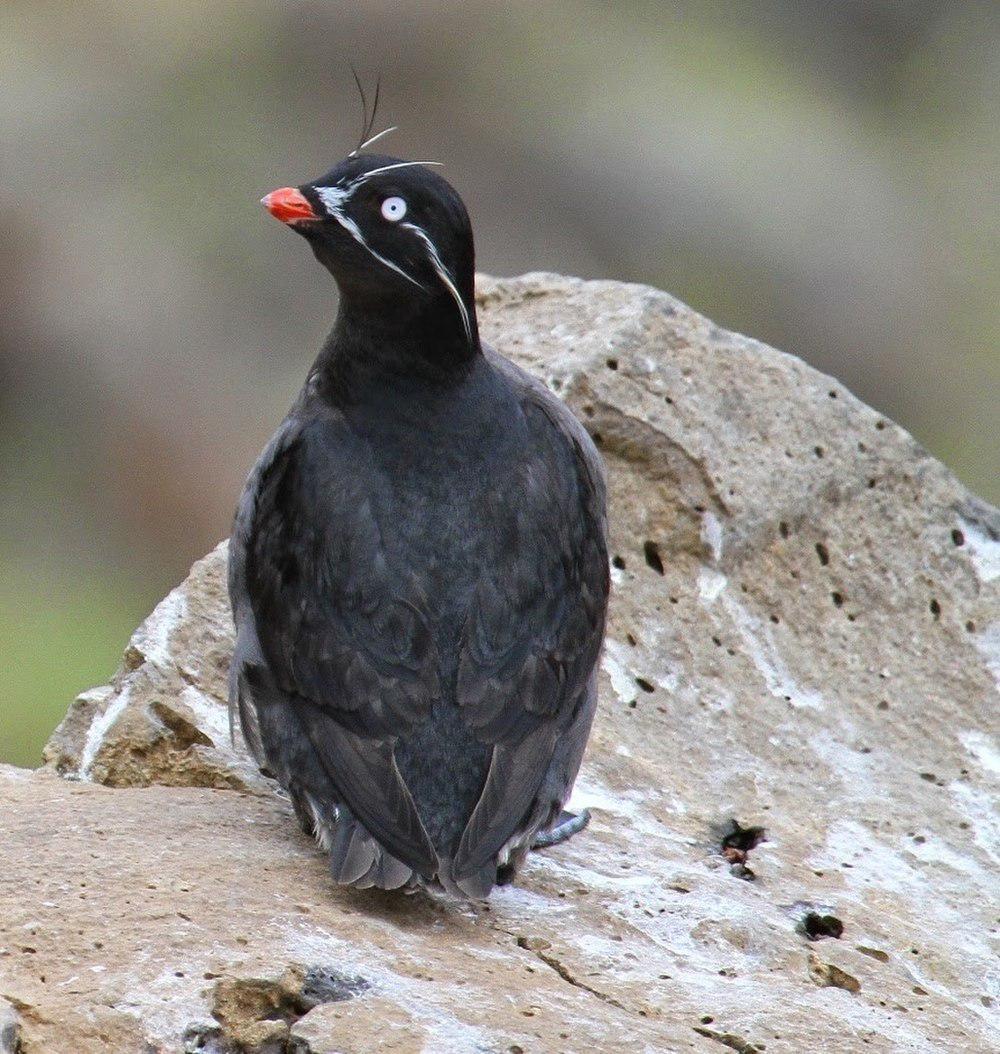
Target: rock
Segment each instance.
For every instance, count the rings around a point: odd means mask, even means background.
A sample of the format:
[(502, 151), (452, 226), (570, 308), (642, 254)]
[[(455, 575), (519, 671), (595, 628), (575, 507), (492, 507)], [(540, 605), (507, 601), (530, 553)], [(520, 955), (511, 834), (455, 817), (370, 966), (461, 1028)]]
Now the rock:
[(292, 1027), (316, 1007), (346, 1001), (366, 991), (370, 986), (363, 978), (342, 974), (328, 967), (304, 967), (294, 964), (285, 969), (278, 978), (234, 978), (219, 980), (213, 988), (212, 1015), (219, 1023), (218, 1027), (198, 1025), (188, 1032), (188, 1041), (194, 1038), (202, 1044), (213, 1043), (218, 1047), (239, 1050), (265, 1050), (270, 1047), (283, 1052), (296, 1042), (309, 1044), (309, 1025), (305, 1024), (292, 1035)]
[(43, 760), (65, 777), (90, 780), (118, 787), (145, 786), (152, 783), (264, 791), (270, 787), (243, 750), (231, 742), (227, 706), (228, 668), (234, 637), (226, 590), (226, 543), (195, 564), (185, 582), (166, 597), (133, 635), (111, 684), (84, 693), (75, 700), (43, 752)]
[(815, 983), (822, 987), (837, 987), (853, 993), (860, 991), (861, 986), (858, 979), (834, 964), (822, 961), (817, 954), (810, 952), (808, 966), (810, 976)]
[(486, 908), (433, 896), (362, 893), (332, 887), (321, 855), (296, 829), (288, 803), (228, 739), (224, 684), (231, 629), (224, 593), (224, 548), (212, 552), (137, 632), (111, 685), (78, 699), (48, 747), (45, 771), (0, 770), (0, 845), (14, 847), (0, 875), (0, 996), (14, 1009), (24, 1053), (105, 1050), (298, 1051), (400, 1050), (803, 1051), (990, 1050), (997, 1034), (996, 915), (1000, 751), (995, 742), (1000, 641), (1000, 515), (970, 494), (905, 432), (796, 359), (717, 328), (665, 294), (644, 287), (532, 275), (480, 283), (483, 335), (548, 381), (587, 424), (609, 463), (614, 592), (596, 730), (575, 797), (595, 817), (584, 834), (533, 856), (518, 886), (499, 890)]
[(464, 1050), (460, 1039), (456, 1037), (457, 1046), (441, 1046), (431, 1041), (434, 1030), (423, 1027), (418, 1017), (410, 1013), (392, 997), (374, 995), (345, 1007), (337, 1004), (322, 1004), (290, 1027), (290, 1049), (305, 1052), (335, 1051), (339, 1054), (367, 1054), (376, 1049), (383, 1054), (406, 1054), (426, 1050)]

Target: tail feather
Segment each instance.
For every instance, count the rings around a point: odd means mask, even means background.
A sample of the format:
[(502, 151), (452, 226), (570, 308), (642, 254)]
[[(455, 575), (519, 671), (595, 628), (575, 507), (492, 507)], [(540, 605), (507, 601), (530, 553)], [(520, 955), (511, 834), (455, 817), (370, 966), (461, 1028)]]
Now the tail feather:
[(329, 854), (329, 864), (332, 877), (338, 884), (362, 888), (399, 889), (413, 878), (414, 870), (387, 852), (342, 805), (337, 809), (336, 818), (332, 823), (326, 821), (317, 832), (317, 838)]
[(411, 868), (380, 848), (372, 868), (365, 877), (376, 888), (387, 890), (393, 890), (401, 888), (411, 882), (414, 878), (414, 872)]
[[(248, 744), (261, 763), (266, 763), (291, 796), (300, 822), (328, 853), (333, 881), (359, 888), (393, 889), (435, 882), (457, 897), (485, 901), (495, 885), (508, 881), (519, 868), (538, 829), (546, 827), (558, 813), (576, 774), (593, 711), (592, 702), (568, 732), (559, 737), (556, 727), (541, 728), (515, 743), (494, 746), (483, 786), (458, 838), (447, 824), (431, 823), (432, 839), (422, 821), (422, 808), (433, 821), (441, 811), (433, 794), (440, 780), (419, 784), (421, 751), (406, 743), (401, 758), (408, 777), (417, 773), (419, 809), (398, 766), (392, 740), (370, 741), (346, 731), (319, 710), (276, 688), (263, 665), (241, 662), (233, 671), (232, 710), (239, 716)], [(597, 700), (591, 683), (590, 698)]]
[(438, 876), (438, 881), (445, 891), (461, 899), (486, 900), (497, 883), (497, 868), (495, 860), (489, 861), (478, 870), (456, 877), (451, 860), (444, 860)]
[(556, 732), (555, 728), (544, 728), (513, 746), (501, 743), (494, 748), (492, 761), (481, 797), (469, 820), (460, 840), (453, 864), (453, 877), (458, 881), (472, 880), (487, 864), (496, 867), (498, 855), (505, 845), (525, 834), (529, 840), (539, 821), (533, 818), (538, 805), (537, 794), (549, 766), (555, 744)]
[(336, 823), (330, 846), (329, 855), (331, 874), (337, 883), (345, 885), (354, 885), (363, 879), (373, 868), (377, 854), (377, 845), (358, 823), (344, 819)]

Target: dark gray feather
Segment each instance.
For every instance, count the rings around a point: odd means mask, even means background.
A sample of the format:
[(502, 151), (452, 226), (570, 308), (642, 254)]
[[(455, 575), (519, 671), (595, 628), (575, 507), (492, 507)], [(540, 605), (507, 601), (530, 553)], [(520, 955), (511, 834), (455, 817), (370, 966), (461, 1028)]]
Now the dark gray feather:
[[(448, 861), (440, 881), (471, 896), (488, 894), (496, 856), (507, 845), (526, 847), (533, 832), (561, 809), (575, 776), (594, 710), (584, 706), (601, 645), (608, 588), (604, 485), (600, 461), (586, 432), (560, 402), (523, 372), (489, 351), (467, 382), (466, 402), (431, 408), (442, 434), (421, 437), (408, 424), (367, 410), (352, 417), (306, 391), (250, 476), (237, 516), (230, 554), (230, 587), (238, 631), (231, 695), (249, 741), (288, 786), (298, 784), (297, 765), (309, 772), (308, 801), (322, 812), (332, 841), (331, 864), (337, 881), (393, 888), (408, 881), (413, 870), (430, 879)], [(572, 739), (574, 762), (568, 766), (558, 748), (561, 736)]]

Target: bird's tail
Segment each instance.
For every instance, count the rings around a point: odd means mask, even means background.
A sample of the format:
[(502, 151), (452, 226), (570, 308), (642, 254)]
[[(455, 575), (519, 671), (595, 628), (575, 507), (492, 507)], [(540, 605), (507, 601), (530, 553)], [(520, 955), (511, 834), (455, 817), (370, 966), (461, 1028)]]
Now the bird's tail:
[(399, 860), (372, 838), (339, 797), (333, 784), (304, 728), (295, 709), (273, 684), (263, 664), (234, 663), (231, 694), (231, 713), (236, 710), (247, 743), (258, 764), (270, 771), (288, 792), (300, 824), (329, 855), (332, 876), (336, 883), (364, 888), (396, 889), (415, 883), (414, 870)]
[(289, 788), (298, 816), (305, 830), (316, 838), (317, 842), (328, 854), (332, 879), (339, 884), (362, 888), (376, 888), (390, 890), (416, 885), (417, 880), (413, 869), (390, 854), (369, 834), (344, 805), (320, 801), (293, 782)]

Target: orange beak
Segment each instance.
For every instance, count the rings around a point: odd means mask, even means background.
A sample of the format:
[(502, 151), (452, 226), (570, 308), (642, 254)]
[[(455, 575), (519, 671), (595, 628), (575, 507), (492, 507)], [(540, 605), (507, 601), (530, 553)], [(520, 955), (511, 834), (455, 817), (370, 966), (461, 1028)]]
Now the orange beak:
[(291, 187), (285, 187), (273, 191), (261, 199), (261, 204), (276, 218), (285, 223), (291, 223), (301, 220), (314, 220), (319, 218), (308, 201), (298, 189)]

